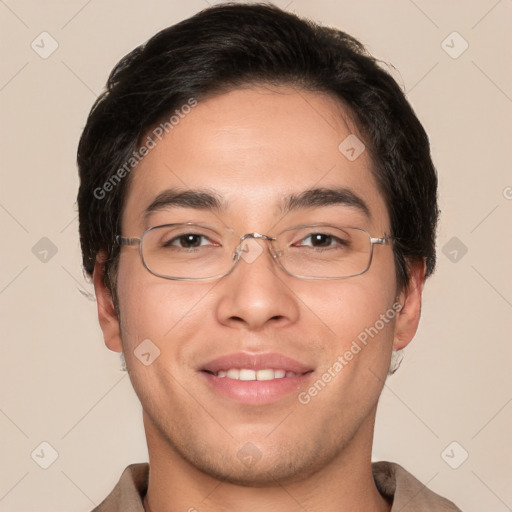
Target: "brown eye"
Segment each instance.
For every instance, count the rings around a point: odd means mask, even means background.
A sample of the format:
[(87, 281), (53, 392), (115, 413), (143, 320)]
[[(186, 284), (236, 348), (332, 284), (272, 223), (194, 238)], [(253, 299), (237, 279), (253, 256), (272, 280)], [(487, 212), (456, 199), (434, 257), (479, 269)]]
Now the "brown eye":
[(166, 245), (175, 245), (174, 242), (177, 242), (176, 245), (179, 245), (184, 248), (193, 248), (201, 246), (201, 239), (204, 238), (203, 235), (194, 234), (190, 233), (191, 234), (185, 234), (175, 238), (169, 241)]
[(308, 237), (312, 240), (311, 241), (312, 246), (317, 247), (323, 247), (330, 246), (334, 238), (330, 235), (325, 234), (321, 233), (313, 233)]
[(346, 239), (327, 233), (318, 232), (316, 233), (311, 233), (302, 239), (295, 245), (300, 247), (323, 248), (345, 248), (350, 246), (350, 241), (347, 237)]

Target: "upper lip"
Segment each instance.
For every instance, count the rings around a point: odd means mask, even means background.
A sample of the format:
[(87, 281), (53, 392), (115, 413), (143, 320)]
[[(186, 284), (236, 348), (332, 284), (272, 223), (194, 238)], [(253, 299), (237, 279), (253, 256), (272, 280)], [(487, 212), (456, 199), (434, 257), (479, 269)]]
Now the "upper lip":
[(227, 370), (232, 368), (260, 370), (265, 369), (280, 369), (296, 373), (303, 374), (313, 370), (313, 368), (280, 353), (259, 353), (239, 352), (221, 356), (208, 362), (201, 367), (200, 370), (215, 373), (221, 370)]

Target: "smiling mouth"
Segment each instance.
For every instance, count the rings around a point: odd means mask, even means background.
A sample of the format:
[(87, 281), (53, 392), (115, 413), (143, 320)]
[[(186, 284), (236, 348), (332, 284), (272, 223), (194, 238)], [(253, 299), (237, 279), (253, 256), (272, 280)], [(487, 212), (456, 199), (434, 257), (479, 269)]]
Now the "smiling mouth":
[(245, 406), (266, 406), (281, 400), (288, 399), (308, 385), (314, 372), (313, 366), (276, 352), (254, 353), (241, 351), (236, 353), (226, 354), (203, 364), (198, 369), (210, 391), (223, 399), (228, 399), (230, 403), (241, 404)]
[(208, 370), (203, 370), (207, 373), (216, 377), (244, 381), (267, 381), (277, 379), (283, 379), (301, 376), (311, 372), (312, 370), (303, 373), (299, 373), (291, 371), (287, 371), (284, 369), (277, 369), (269, 368), (256, 370), (245, 368), (228, 368), (230, 369), (220, 370), (216, 372)]

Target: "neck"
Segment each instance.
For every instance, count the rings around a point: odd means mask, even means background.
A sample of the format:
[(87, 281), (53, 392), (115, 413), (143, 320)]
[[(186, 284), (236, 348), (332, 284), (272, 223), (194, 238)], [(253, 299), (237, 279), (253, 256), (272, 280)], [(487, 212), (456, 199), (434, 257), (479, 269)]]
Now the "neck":
[(313, 512), (350, 512), (357, 510), (376, 512), (390, 512), (391, 506), (378, 491), (373, 478), (371, 466), (371, 450), (374, 415), (358, 431), (347, 445), (326, 466), (312, 474), (284, 482), (274, 480), (267, 486), (242, 485), (218, 478), (202, 471), (186, 460), (163, 439), (159, 432), (145, 415), (144, 421), (148, 443), (150, 466), (148, 492), (144, 503), (147, 512), (176, 512), (180, 511), (197, 512), (203, 510), (211, 512), (224, 512), (242, 510), (253, 512), (266, 512), (271, 509), (283, 512), (296, 512), (306, 510)]

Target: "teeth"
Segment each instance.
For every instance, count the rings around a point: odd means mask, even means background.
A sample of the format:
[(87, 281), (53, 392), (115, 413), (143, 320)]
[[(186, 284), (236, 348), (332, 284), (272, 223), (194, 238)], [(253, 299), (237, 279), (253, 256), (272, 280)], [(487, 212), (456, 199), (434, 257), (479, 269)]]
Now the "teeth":
[(269, 369), (263, 369), (257, 371), (255, 376), (256, 380), (273, 380), (275, 377), (275, 370)]
[(226, 376), (229, 378), (239, 380), (240, 376), (240, 370), (238, 369), (229, 369), (227, 372)]
[(239, 372), (239, 380), (248, 381), (252, 380), (256, 380), (256, 371), (249, 369), (241, 369)]
[(227, 370), (221, 370), (217, 372), (216, 376), (220, 378), (226, 377), (232, 379), (246, 381), (252, 381), (256, 380), (260, 381), (267, 380), (280, 379), (286, 377), (294, 377), (301, 374), (281, 369), (262, 369), (260, 370), (232, 368)]

